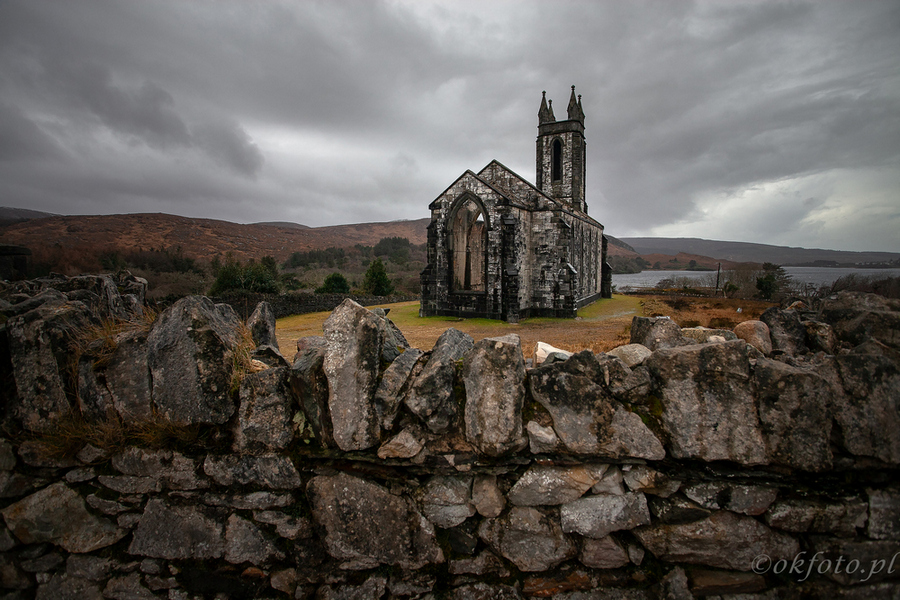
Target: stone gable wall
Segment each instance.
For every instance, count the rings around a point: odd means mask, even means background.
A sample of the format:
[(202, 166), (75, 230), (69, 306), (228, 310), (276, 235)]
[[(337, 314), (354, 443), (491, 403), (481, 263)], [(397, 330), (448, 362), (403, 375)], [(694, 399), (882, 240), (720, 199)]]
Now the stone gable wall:
[[(894, 598), (900, 589), (900, 346), (900, 305), (874, 296), (841, 294), (816, 311), (773, 309), (733, 330), (681, 329), (667, 318), (634, 319), (631, 343), (604, 354), (540, 351), (541, 365), (526, 365), (517, 335), (475, 341), (450, 328), (428, 352), (412, 348), (385, 315), (346, 300), (327, 319), (322, 338), (304, 338), (296, 356), (286, 359), (273, 344), (274, 312), (263, 302), (244, 323), (230, 307), (199, 297), (184, 298), (149, 325), (120, 329), (111, 343), (78, 335), (107, 318), (137, 323), (142, 304), (142, 282), (134, 278), (85, 277), (24, 282), (0, 288), (0, 372), (5, 429), (0, 445), (0, 584), (9, 598), (562, 598), (821, 597)], [(117, 443), (96, 434), (112, 424), (158, 435)], [(76, 410), (94, 429), (60, 429)], [(165, 423), (171, 444), (159, 443)]]
[[(422, 275), (422, 310), (424, 315), (459, 315), (501, 318), (513, 321), (529, 316), (574, 317), (578, 306), (599, 296), (602, 261), (602, 227), (557, 206), (536, 205), (525, 207), (510, 205), (496, 191), (467, 173), (431, 204), (432, 221), (429, 227), (428, 264)], [(466, 194), (473, 194), (479, 198), (488, 216), (489, 227), (487, 245), (487, 292), (482, 294), (452, 293), (449, 288), (448, 225), (456, 202)], [(497, 173), (508, 173), (498, 165), (490, 165), (486, 170), (488, 176), (501, 179)], [(537, 197), (533, 189), (516, 189), (524, 197)], [(516, 177), (504, 183), (509, 187), (523, 186)]]

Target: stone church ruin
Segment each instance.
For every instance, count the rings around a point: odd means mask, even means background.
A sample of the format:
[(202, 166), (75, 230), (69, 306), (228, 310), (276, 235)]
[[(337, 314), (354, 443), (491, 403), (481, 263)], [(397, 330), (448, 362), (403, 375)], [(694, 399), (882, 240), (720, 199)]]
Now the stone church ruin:
[(428, 229), (428, 263), (421, 276), (422, 286), (421, 316), (444, 315), (500, 319), (512, 322), (531, 316), (575, 317), (577, 309), (602, 297), (611, 298), (611, 271), (606, 262), (607, 246), (603, 225), (588, 216), (585, 188), (586, 170), (585, 115), (573, 85), (565, 121), (556, 121), (545, 91), (540, 105), (536, 155), (536, 181), (534, 185), (494, 159), (478, 173), (467, 170), (430, 204), (431, 220)]

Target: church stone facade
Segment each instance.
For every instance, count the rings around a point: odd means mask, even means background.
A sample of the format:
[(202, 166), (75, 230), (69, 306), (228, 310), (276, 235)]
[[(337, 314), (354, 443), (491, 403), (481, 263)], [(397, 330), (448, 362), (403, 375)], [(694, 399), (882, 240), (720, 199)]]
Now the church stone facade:
[(573, 87), (566, 121), (556, 121), (545, 93), (540, 105), (536, 157), (536, 186), (495, 160), (476, 173), (467, 170), (430, 204), (431, 221), (428, 227), (428, 264), (422, 274), (421, 316), (445, 315), (499, 319), (514, 322), (531, 316), (575, 317), (577, 309), (611, 293), (611, 273), (606, 260), (607, 245), (603, 226), (588, 215), (585, 191), (586, 150), (582, 104)]

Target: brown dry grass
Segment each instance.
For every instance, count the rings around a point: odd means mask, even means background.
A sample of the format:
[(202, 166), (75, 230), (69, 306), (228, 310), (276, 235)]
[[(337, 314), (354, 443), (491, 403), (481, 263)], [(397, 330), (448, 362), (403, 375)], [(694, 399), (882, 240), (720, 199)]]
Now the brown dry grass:
[(16, 436), (19, 440), (34, 440), (40, 442), (40, 453), (44, 458), (59, 459), (74, 457), (84, 446), (90, 445), (109, 452), (121, 451), (130, 446), (135, 446), (156, 449), (173, 449), (182, 451), (194, 448), (203, 448), (208, 445), (200, 426), (173, 423), (154, 413), (151, 417), (132, 421), (126, 424), (116, 415), (97, 421), (86, 421), (78, 412), (72, 412), (54, 421), (46, 431), (21, 433)]
[(682, 327), (693, 327), (698, 326), (731, 329), (740, 322), (757, 319), (768, 308), (777, 304), (758, 300), (719, 298), (705, 298), (670, 296), (643, 296), (643, 310), (645, 316), (669, 316)]
[[(634, 316), (669, 316), (682, 326), (696, 326), (717, 327), (757, 318), (771, 303), (717, 298), (675, 298), (659, 296), (635, 296), (617, 295), (612, 299), (599, 301), (579, 311), (579, 319), (527, 319), (516, 325), (487, 319), (462, 319), (451, 317), (418, 317), (419, 302), (409, 302), (382, 306), (391, 309), (389, 317), (396, 323), (412, 346), (429, 351), (440, 335), (452, 326), (470, 335), (476, 340), (514, 333), (520, 336), (525, 357), (532, 358), (535, 345), (539, 340), (570, 352), (588, 349), (596, 353), (607, 351), (620, 345), (629, 343), (631, 321)], [(330, 313), (320, 312), (278, 319), (277, 336), (281, 350), (289, 359), (294, 354), (296, 341), (300, 337), (322, 334), (322, 325)]]
[(158, 312), (150, 307), (144, 307), (142, 314), (134, 316), (128, 319), (108, 318), (103, 318), (99, 322), (75, 331), (72, 335), (70, 344), (73, 355), (77, 359), (84, 354), (88, 354), (94, 358), (94, 367), (106, 366), (117, 348), (119, 335), (129, 332), (140, 331), (147, 334), (158, 317)]

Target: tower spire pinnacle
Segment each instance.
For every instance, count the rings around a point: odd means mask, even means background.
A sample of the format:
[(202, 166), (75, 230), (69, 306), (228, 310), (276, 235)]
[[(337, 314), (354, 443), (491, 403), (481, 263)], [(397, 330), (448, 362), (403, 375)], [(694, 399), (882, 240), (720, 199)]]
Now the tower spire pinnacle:
[(549, 106), (546, 97), (546, 91), (542, 91), (542, 98), (540, 108), (538, 113), (539, 121), (539, 125), (550, 122), (554, 122), (555, 118), (552, 111), (552, 100), (550, 101)]
[(583, 125), (584, 119), (584, 114), (581, 106), (580, 95), (576, 97), (574, 84), (571, 87), (571, 94), (567, 110), (569, 120), (580, 121)]

